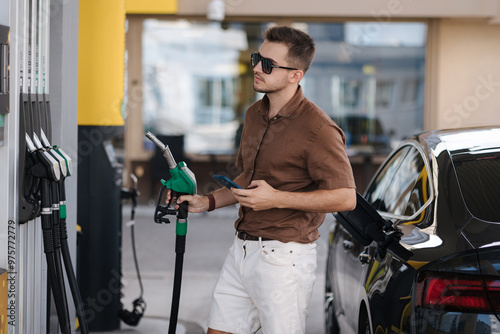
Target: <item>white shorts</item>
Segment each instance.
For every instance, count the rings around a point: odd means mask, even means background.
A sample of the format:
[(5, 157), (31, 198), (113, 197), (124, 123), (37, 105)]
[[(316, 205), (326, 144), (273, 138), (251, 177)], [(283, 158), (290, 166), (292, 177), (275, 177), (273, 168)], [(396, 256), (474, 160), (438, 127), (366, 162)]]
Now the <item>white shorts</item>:
[(305, 333), (305, 325), (307, 314), (307, 309), (315, 279), (316, 259), (316, 244), (284, 243), (277, 241), (246, 241), (236, 238), (226, 259), (213, 293), (213, 297), (208, 324), (208, 328), (231, 333), (254, 333), (262, 327), (263, 334), (278, 334)]

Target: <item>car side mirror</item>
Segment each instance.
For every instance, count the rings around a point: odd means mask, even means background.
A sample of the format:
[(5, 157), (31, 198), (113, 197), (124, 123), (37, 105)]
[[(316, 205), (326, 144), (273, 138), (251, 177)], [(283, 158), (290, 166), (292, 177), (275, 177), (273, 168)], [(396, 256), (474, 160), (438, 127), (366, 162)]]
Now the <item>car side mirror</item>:
[(391, 222), (384, 219), (380, 215), (359, 193), (356, 193), (357, 201), (355, 209), (351, 211), (336, 212), (334, 215), (337, 220), (356, 240), (364, 246), (369, 246), (374, 240), (377, 244), (377, 249), (375, 257), (378, 262), (383, 260), (388, 252), (397, 258), (407, 261), (414, 254), (399, 243), (402, 233), (393, 226)]

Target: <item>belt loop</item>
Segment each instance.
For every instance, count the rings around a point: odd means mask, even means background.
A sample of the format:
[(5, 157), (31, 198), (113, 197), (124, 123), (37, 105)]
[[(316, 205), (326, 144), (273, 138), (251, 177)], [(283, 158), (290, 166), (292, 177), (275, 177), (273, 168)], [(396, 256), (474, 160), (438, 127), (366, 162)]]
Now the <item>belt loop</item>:
[(263, 238), (259, 237), (259, 243), (261, 248), (264, 248), (262, 241), (262, 239)]

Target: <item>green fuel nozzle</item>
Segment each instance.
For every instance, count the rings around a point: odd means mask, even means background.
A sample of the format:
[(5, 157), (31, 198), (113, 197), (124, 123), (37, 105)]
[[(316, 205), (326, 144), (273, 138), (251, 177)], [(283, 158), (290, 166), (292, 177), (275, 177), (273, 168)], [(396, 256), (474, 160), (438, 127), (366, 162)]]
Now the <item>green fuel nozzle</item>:
[(189, 194), (191, 195), (196, 193), (196, 180), (194, 174), (187, 166), (185, 162), (182, 161), (178, 163), (174, 169), (170, 168), (171, 178), (166, 181), (162, 179), (161, 182), (167, 189), (171, 189), (177, 193), (182, 194)]
[[(164, 144), (150, 132), (146, 132), (146, 137), (149, 139), (160, 149), (168, 164), (171, 177), (169, 180), (161, 180), (162, 186), (159, 195), (154, 219), (156, 223), (169, 223), (170, 221), (164, 216), (169, 215), (177, 215), (177, 234), (186, 234), (187, 208), (187, 203), (180, 203), (178, 210), (170, 209), (170, 206), (172, 199), (185, 194), (191, 195), (196, 193), (197, 188), (196, 179), (194, 173), (188, 168), (186, 163), (182, 161), (177, 164), (168, 146)], [(171, 200), (166, 206), (161, 204), (163, 193), (165, 189), (169, 189), (172, 191)]]
[(189, 194), (191, 195), (196, 193), (196, 179), (194, 173), (188, 168), (186, 163), (182, 161), (177, 164), (168, 146), (164, 144), (150, 132), (146, 132), (146, 137), (149, 139), (159, 147), (168, 164), (171, 176), (170, 180), (161, 180), (161, 183), (168, 189), (180, 194)]
[[(182, 275), (183, 257), (185, 251), (188, 217), (188, 201), (181, 202), (175, 209), (171, 209), (170, 205), (173, 199), (186, 194), (191, 195), (196, 194), (196, 179), (194, 174), (187, 166), (185, 162), (176, 163), (169, 148), (160, 141), (149, 131), (145, 136), (157, 145), (168, 162), (171, 177), (168, 181), (161, 180), (162, 185), (155, 210), (154, 221), (161, 224), (171, 222), (164, 216), (169, 215), (176, 215), (177, 219), (176, 224), (176, 238), (175, 251), (176, 255), (173, 292), (172, 299), (172, 305), (169, 324), (168, 334), (175, 334), (177, 324)], [(171, 189), (170, 199), (167, 205), (162, 205), (162, 195), (165, 189)]]

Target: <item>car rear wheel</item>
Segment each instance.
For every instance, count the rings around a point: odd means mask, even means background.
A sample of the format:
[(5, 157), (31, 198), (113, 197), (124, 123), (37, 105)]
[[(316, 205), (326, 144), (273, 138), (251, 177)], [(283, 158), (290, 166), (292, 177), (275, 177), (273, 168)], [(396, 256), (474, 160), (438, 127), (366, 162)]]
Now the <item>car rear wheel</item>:
[(339, 326), (335, 315), (335, 310), (333, 302), (333, 293), (328, 291), (325, 295), (325, 308), (324, 306), (325, 314), (325, 334), (340, 334)]
[(359, 320), (358, 333), (361, 334), (371, 334), (371, 331), (368, 317), (366, 309), (363, 307), (361, 311), (360, 317)]

